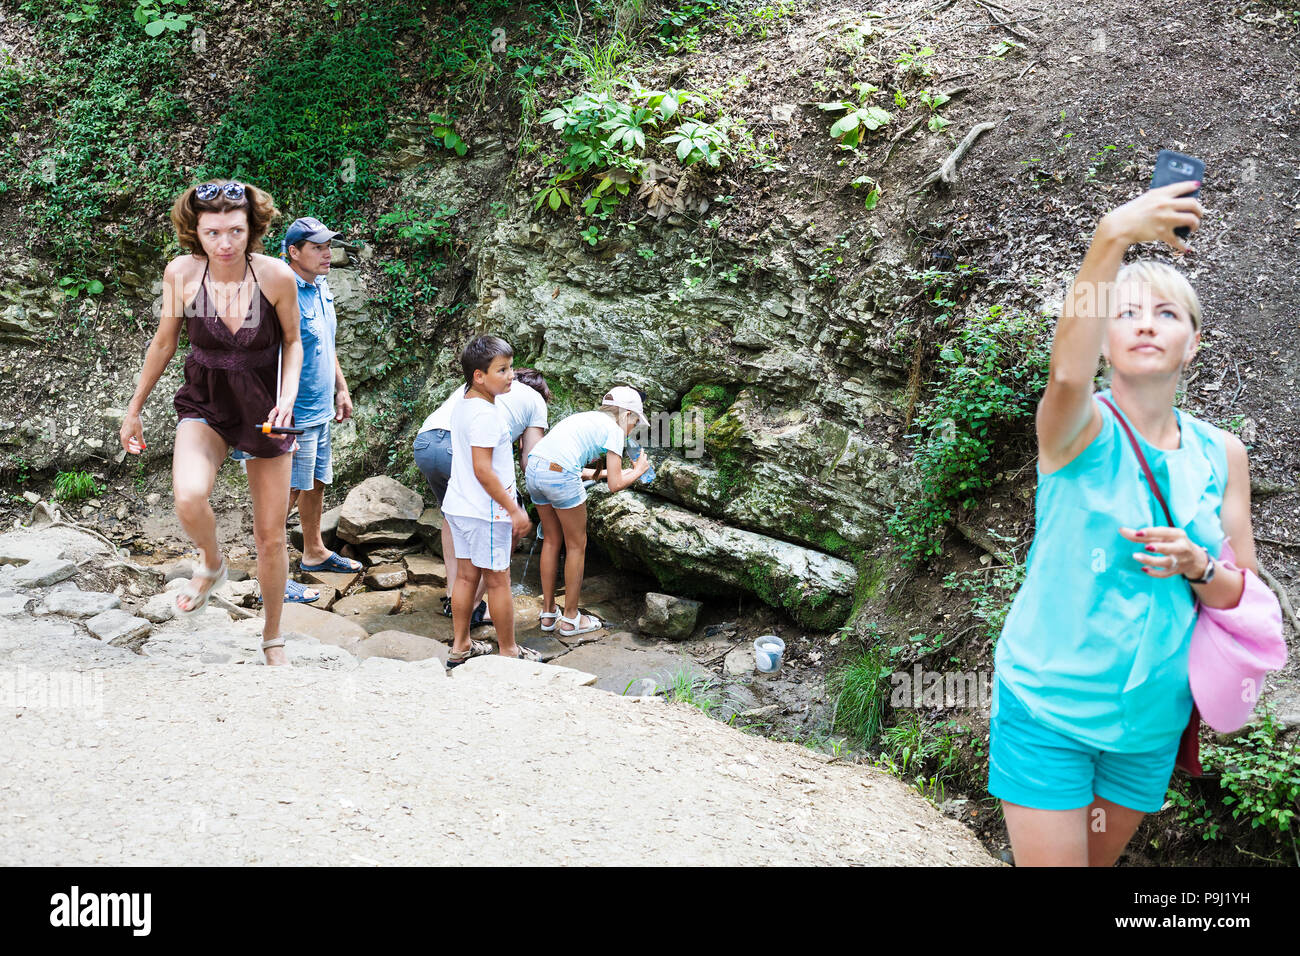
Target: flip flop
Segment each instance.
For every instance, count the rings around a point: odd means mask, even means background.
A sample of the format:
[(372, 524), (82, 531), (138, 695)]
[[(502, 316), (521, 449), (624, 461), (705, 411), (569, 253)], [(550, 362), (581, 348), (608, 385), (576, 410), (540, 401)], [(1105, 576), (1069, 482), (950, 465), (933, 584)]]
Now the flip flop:
[(319, 600), (320, 596), (319, 590), (314, 597), (307, 597), (305, 593), (309, 590), (315, 590), (289, 578), (286, 582), (285, 594), (284, 599), (285, 603), (298, 603), (307, 604)]
[(299, 569), (304, 572), (316, 572), (355, 573), (363, 570), (363, 565), (359, 562), (342, 556), (335, 552), (331, 552), (328, 558), (323, 562), (317, 565), (307, 566), (300, 560)]

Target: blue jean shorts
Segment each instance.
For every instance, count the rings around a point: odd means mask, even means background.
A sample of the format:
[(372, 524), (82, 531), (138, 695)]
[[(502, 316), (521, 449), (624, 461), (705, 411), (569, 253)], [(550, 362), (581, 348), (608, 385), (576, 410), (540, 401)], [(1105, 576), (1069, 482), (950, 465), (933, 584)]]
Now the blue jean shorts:
[(331, 421), (327, 420), (317, 425), (305, 427), (302, 435), (297, 437), (297, 449), (293, 454), (292, 470), (290, 488), (300, 490), (312, 490), (318, 480), (323, 484), (332, 484), (332, 460), (330, 434)]
[[(229, 457), (233, 460), (238, 461), (244, 461), (254, 459), (258, 457), (232, 447)], [(182, 418), (178, 423), (189, 421), (195, 421), (207, 425), (208, 423), (205, 417), (192, 417), (190, 418)]]
[(525, 483), (531, 501), (536, 505), (548, 505), (561, 510), (576, 507), (587, 500), (587, 493), (579, 474), (567, 471), (555, 471), (550, 468), (551, 462), (530, 454), (525, 472)]
[(413, 453), (415, 462), (435, 496), (440, 508), (443, 504), (451, 472), (451, 462), (452, 458), (450, 432), (445, 429), (430, 429), (417, 435), (413, 444)]
[(1137, 811), (1149, 813), (1159, 811), (1164, 804), (1182, 733), (1155, 750), (1139, 753), (1105, 751), (1061, 733), (1035, 718), (1000, 678), (995, 680), (993, 697), (989, 757), (989, 792), (995, 797), (1017, 805), (1046, 810), (1067, 810), (1090, 806), (1095, 796)]

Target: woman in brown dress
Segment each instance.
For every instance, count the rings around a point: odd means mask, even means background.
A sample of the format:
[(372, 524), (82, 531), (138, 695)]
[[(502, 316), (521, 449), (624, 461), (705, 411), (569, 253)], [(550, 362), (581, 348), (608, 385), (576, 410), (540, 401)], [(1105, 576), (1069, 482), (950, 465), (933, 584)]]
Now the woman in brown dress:
[(127, 409), (119, 437), (131, 455), (145, 450), (141, 410), (178, 346), (183, 320), (191, 347), (185, 362), (185, 382), (173, 401), (179, 417), (173, 456), (173, 484), (177, 517), (201, 555), (201, 562), (188, 586), (177, 594), (175, 610), (183, 617), (197, 612), (226, 577), (227, 569), (216, 535), (215, 517), (209, 502), (218, 469), (227, 455), (245, 462), (253, 505), (259, 581), (264, 607), (263, 649), (268, 664), (287, 664), (279, 625), (288, 570), (285, 530), (294, 437), (263, 434), (260, 424), (290, 426), (302, 362), (297, 291), (292, 271), (281, 261), (262, 254), (262, 237), (276, 212), (271, 195), (249, 184), (214, 181), (184, 190), (172, 206), (171, 217), (179, 243), (191, 251), (171, 261), (165, 269), (159, 327), (148, 349), (139, 383)]

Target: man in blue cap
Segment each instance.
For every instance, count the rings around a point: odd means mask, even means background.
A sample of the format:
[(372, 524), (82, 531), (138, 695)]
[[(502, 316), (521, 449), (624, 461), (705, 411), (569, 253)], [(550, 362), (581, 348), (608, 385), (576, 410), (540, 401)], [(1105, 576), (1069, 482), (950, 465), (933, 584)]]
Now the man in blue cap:
[[(290, 505), (298, 507), (303, 539), (302, 556), (299, 567), (302, 571), (358, 572), (363, 566), (324, 547), (320, 528), (325, 485), (332, 483), (330, 420), (341, 422), (353, 416), (353, 404), (334, 348), (337, 325), (333, 296), (326, 278), (331, 268), (331, 240), (338, 234), (313, 217), (295, 219), (287, 231), (281, 249), (297, 279), (304, 361), (294, 413), (295, 426), (305, 429), (293, 458)], [(290, 580), (284, 600), (306, 604), (319, 598), (319, 593)]]

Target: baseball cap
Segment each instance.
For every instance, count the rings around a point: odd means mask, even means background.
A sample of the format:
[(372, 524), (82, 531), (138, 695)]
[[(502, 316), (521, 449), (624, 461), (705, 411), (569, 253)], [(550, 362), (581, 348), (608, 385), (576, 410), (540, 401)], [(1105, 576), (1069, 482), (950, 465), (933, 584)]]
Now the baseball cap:
[(627, 386), (614, 386), (604, 397), (602, 405), (619, 407), (634, 412), (641, 423), (648, 426), (648, 422), (643, 412), (642, 401), (637, 391)]
[(284, 246), (293, 245), (305, 240), (320, 243), (327, 242), (340, 234), (329, 229), (317, 219), (310, 217), (303, 217), (295, 220), (289, 227), (284, 238)]

